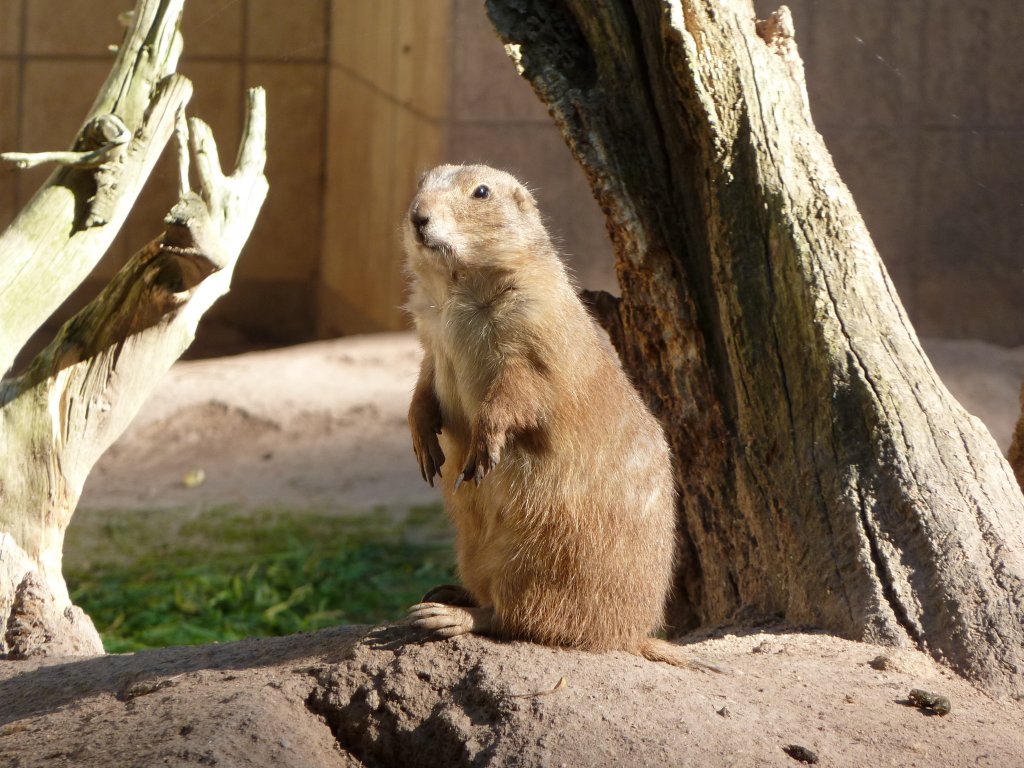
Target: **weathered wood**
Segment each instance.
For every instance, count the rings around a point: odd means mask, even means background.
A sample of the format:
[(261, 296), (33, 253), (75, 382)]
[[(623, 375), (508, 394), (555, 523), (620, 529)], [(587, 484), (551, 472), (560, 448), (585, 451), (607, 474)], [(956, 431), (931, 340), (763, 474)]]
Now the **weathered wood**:
[(173, 131), (174, 116), (187, 102), (192, 89), (185, 79), (173, 75), (182, 46), (177, 24), (184, 0), (139, 0), (110, 75), (93, 105), (74, 143), (74, 149), (92, 149), (99, 145), (93, 129), (107, 116), (115, 115), (133, 137), (98, 167), (59, 167), (0, 236), (0, 375), (7, 371), (25, 342), (88, 275), (111, 244)]
[(126, 427), (160, 378), (192, 341), (199, 319), (215, 299), (227, 292), (235, 263), (251, 230), (268, 189), (263, 170), (265, 159), (265, 95), (258, 89), (251, 92), (249, 114), (237, 171), (227, 178), (222, 174), (212, 134), (203, 122), (191, 119), (191, 142), (202, 185), (198, 194), (186, 191), (168, 216), (166, 233), (134, 256), (97, 298), (65, 325), (54, 340), (33, 362), (23, 375), (0, 382), (0, 455), (24, 458), (0, 465), (0, 529), (9, 539), (0, 539), (0, 562), (6, 558), (5, 545), (29, 561), (20, 574), (0, 574), (0, 623), (24, 574), (36, 569), (45, 580), (60, 609), (71, 605), (61, 571), (63, 537), (92, 465)]
[(1024, 498), (990, 434), (950, 396), (925, 356), (853, 202), (812, 122), (788, 9), (756, 27), (750, 0), (487, 0), (489, 14), (517, 63), (558, 122), (608, 218), (622, 289), (623, 360), (665, 423), (676, 454), (681, 499), (678, 592), (670, 617), (678, 630), (748, 616), (779, 615), (857, 638), (917, 644), (994, 691), (1022, 690), (1024, 683)]
[[(181, 43), (177, 30), (181, 0), (139, 1), (136, 25), (108, 83), (93, 108), (93, 115), (117, 114), (126, 126), (136, 126), (128, 143), (120, 142), (119, 131), (90, 118), (87, 131), (103, 149), (96, 168), (68, 168), (57, 172), (0, 240), (0, 358), (13, 360), (18, 345), (38, 322), (44, 305), (54, 307), (95, 264), (118, 228), (166, 141), (178, 129), (180, 199), (167, 217), (165, 233), (135, 255), (98, 297), (66, 324), (54, 340), (20, 375), (0, 380), (0, 511), (0, 652), (17, 657), (58, 652), (103, 652), (89, 619), (71, 604), (61, 570), (64, 535), (92, 465), (125, 428), (162, 375), (190, 344), (201, 316), (229, 287), (233, 268), (265, 199), (265, 96), (261, 88), (250, 91), (247, 118), (235, 173), (224, 176), (211, 131), (201, 120), (184, 121), (183, 108), (191, 92), (191, 83), (173, 71)], [(97, 157), (78, 155), (58, 158), (89, 167)], [(199, 190), (189, 190), (189, 157), (194, 160)], [(33, 301), (12, 301), (26, 291)]]

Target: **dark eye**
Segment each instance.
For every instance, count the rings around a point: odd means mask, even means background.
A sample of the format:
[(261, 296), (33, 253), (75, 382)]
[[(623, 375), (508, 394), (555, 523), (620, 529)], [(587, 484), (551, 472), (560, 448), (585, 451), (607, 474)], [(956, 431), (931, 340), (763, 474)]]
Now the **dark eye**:
[(484, 185), (480, 185), (472, 192), (472, 197), (479, 199), (485, 199), (489, 198), (490, 194), (490, 190), (488, 186)]

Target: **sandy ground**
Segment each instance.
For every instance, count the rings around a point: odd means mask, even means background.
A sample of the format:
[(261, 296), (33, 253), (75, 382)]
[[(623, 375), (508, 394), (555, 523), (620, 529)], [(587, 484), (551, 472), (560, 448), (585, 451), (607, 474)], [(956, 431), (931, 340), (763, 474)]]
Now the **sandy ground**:
[[(418, 367), (419, 349), (411, 333), (355, 337), (210, 360), (182, 362), (173, 367), (120, 440), (102, 458), (86, 483), (80, 509), (131, 509), (228, 505), (240, 507), (363, 511), (376, 508), (403, 508), (440, 501), (436, 491), (421, 481), (409, 441), (405, 414)], [(202, 471), (203, 482), (194, 485), (195, 472)]]
[[(210, 360), (182, 362), (174, 366), (127, 431), (98, 463), (87, 483), (80, 506), (83, 510), (187, 507), (198, 508), (226, 504), (240, 507), (338, 510), (400, 509), (440, 501), (437, 491), (423, 483), (415, 466), (404, 417), (415, 379), (420, 351), (409, 332), (355, 337)], [(1018, 394), (1024, 377), (1024, 348), (1006, 349), (976, 341), (926, 340), (925, 347), (944, 381), (964, 406), (985, 422), (1005, 453), (1019, 412)], [(200, 469), (203, 482), (188, 483)]]

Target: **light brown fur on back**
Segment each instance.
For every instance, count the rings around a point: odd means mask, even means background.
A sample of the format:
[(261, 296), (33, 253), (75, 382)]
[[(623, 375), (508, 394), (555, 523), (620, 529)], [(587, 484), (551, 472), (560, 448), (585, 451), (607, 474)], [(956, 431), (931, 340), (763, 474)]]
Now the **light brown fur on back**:
[(425, 353), (409, 413), (414, 446), (424, 477), (432, 482), (436, 473), (457, 533), (458, 572), (475, 608), (429, 603), (412, 608), (413, 624), (447, 637), (468, 630), (588, 650), (620, 649), (641, 654), (660, 622), (671, 579), (674, 518), (674, 495), (669, 450), (660, 427), (629, 382), (606, 338), (581, 304), (529, 192), (510, 175), (484, 166), (442, 166), (426, 174), (411, 207), (405, 235), (412, 294), (408, 305)]

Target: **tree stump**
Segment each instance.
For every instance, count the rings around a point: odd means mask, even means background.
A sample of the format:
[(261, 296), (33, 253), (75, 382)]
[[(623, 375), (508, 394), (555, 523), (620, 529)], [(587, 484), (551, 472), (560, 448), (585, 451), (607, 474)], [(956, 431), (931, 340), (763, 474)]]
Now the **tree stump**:
[(745, 617), (778, 616), (854, 638), (919, 646), (994, 692), (1024, 691), (1024, 496), (986, 428), (963, 410), (941, 383), (920, 345), (851, 197), (812, 122), (790, 14), (785, 7), (759, 23), (748, 0), (487, 0), (488, 11), (510, 54), (559, 124), (606, 215), (622, 291), (617, 342), (623, 361), (662, 419), (674, 448), (680, 497), (677, 593), (668, 615), (676, 631)]

